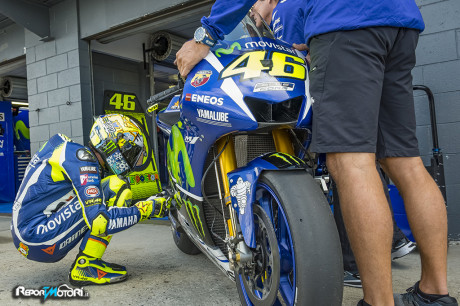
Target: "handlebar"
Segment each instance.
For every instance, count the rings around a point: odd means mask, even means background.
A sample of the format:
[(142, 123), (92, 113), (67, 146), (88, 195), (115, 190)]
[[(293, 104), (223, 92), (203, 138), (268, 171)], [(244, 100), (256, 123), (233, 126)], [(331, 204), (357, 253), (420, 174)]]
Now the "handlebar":
[(150, 97), (147, 101), (148, 106), (150, 106), (154, 105), (154, 104), (166, 99), (181, 92), (184, 86), (184, 82), (180, 76), (179, 76), (177, 85), (173, 87), (161, 92)]

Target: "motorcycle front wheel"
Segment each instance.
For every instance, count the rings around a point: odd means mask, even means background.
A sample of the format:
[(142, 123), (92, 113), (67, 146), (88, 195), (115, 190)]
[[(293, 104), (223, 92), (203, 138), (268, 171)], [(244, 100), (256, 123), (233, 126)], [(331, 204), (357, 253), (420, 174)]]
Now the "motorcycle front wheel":
[(240, 270), (235, 276), (238, 292), (243, 305), (341, 305), (343, 290), (343, 270), (340, 243), (335, 223), (325, 197), (319, 186), (309, 174), (303, 171), (265, 171), (259, 178), (256, 189), (256, 198), (253, 210), (257, 248), (252, 249), (254, 256), (253, 264)]

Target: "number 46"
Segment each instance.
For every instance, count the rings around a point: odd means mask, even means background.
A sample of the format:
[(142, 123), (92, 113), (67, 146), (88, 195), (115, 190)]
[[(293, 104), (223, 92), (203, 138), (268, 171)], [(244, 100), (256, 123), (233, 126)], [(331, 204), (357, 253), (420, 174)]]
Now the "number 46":
[(126, 110), (135, 110), (135, 103), (134, 98), (135, 100), (135, 95), (125, 95), (118, 93), (116, 93), (111, 97), (110, 101), (110, 105), (114, 105), (117, 110), (121, 109)]
[(306, 76), (306, 71), (305, 62), (302, 58), (289, 54), (278, 52), (270, 52), (267, 59), (267, 53), (270, 51), (254, 51), (241, 55), (223, 69), (220, 74), (220, 79), (224, 79), (232, 76), (241, 75), (241, 80), (243, 80), (260, 77), (262, 71), (268, 72), (269, 75), (276, 77), (281, 77), (305, 80)]

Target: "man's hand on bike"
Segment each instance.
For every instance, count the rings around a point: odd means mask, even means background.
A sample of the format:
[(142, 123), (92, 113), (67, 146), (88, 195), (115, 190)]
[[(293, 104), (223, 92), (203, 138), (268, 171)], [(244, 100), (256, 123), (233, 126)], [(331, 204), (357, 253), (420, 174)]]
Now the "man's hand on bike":
[(308, 52), (306, 58), (306, 59), (309, 65), (310, 63), (311, 62), (309, 49), (306, 44), (295, 44), (294, 42), (293, 47), (294, 48), (300, 51), (306, 51)]
[(206, 45), (200, 43), (196, 43), (194, 39), (184, 43), (184, 44), (181, 48), (176, 54), (176, 59), (173, 63), (178, 66), (179, 72), (184, 79), (197, 63), (198, 63), (204, 58), (206, 57), (210, 49), (210, 47)]

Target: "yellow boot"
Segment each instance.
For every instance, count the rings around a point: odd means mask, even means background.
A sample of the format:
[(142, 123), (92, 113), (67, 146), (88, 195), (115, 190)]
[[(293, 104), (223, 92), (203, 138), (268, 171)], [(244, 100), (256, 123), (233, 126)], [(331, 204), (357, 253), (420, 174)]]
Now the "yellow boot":
[[(100, 259), (106, 248), (100, 237), (89, 236), (84, 250), (79, 252), (74, 263), (70, 269), (69, 278), (70, 283), (74, 286), (78, 286), (78, 287), (95, 284), (100, 285), (110, 284), (120, 282), (126, 280), (128, 276), (126, 269), (124, 266), (106, 262)], [(108, 237), (103, 240), (110, 241), (111, 237)]]

